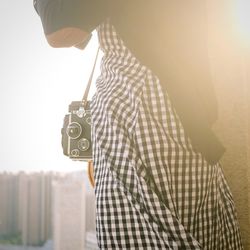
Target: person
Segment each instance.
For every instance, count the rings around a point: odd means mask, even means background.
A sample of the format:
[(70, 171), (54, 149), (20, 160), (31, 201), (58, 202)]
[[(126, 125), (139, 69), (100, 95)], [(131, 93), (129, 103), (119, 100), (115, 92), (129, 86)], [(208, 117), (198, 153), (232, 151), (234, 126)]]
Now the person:
[(225, 178), (219, 161), (225, 149), (212, 131), (212, 125), (217, 117), (217, 106), (215, 94), (211, 83), (206, 45), (205, 12), (205, 1), (192, 0), (188, 1), (130, 1), (60, 0), (35, 0), (34, 5), (42, 21), (45, 35), (49, 44), (54, 47), (71, 47), (84, 48), (85, 41), (93, 30), (97, 30), (100, 47), (104, 54), (101, 63), (101, 72), (96, 82), (96, 92), (91, 101), (93, 154), (96, 203), (96, 227), (99, 249), (204, 249), (208, 250), (225, 249), (243, 249), (233, 198)]

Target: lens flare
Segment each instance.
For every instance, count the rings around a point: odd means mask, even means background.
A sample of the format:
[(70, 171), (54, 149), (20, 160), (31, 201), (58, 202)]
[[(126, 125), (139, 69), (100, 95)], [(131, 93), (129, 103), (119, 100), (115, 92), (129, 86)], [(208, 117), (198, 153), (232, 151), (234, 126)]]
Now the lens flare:
[(245, 42), (247, 42), (249, 46), (250, 38), (250, 0), (234, 0), (233, 11), (235, 18), (237, 29), (237, 30), (244, 41)]

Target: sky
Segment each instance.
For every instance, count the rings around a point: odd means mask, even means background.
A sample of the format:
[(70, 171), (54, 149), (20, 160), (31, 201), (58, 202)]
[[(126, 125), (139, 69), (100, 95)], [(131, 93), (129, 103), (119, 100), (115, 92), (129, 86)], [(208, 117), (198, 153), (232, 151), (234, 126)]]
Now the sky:
[[(25, 1), (13, 0), (14, 1), (1, 0), (0, 16), (1, 42), (0, 51), (0, 113), (1, 117), (0, 128), (0, 172), (5, 171), (46, 171), (50, 170), (59, 171), (68, 171), (81, 169), (86, 167), (86, 163), (72, 161), (63, 155), (61, 144), (61, 129), (63, 125), (63, 119), (68, 109), (68, 105), (73, 101), (81, 100), (93, 63), (97, 47), (96, 33), (87, 48), (83, 51), (74, 48), (64, 49), (56, 49), (52, 48), (47, 44), (39, 17), (36, 13), (33, 8), (32, 0)], [(95, 76), (98, 76), (99, 66), (98, 64)], [(90, 96), (95, 92), (93, 86)]]

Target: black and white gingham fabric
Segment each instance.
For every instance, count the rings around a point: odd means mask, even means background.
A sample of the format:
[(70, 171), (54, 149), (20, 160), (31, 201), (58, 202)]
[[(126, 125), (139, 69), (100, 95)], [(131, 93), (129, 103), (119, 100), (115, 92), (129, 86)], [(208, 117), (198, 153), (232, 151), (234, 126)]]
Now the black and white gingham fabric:
[(219, 164), (212, 166), (207, 163), (201, 155), (194, 152), (188, 138), (186, 137), (182, 126), (168, 99), (164, 97), (158, 78), (147, 68), (139, 63), (124, 45), (109, 22), (104, 22), (98, 29), (100, 45), (104, 53), (101, 69), (101, 74), (96, 83), (97, 91), (92, 100), (93, 139), (96, 206), (97, 217), (96, 222), (98, 243), (101, 249), (180, 249), (235, 250), (242, 249), (241, 240), (233, 200)]

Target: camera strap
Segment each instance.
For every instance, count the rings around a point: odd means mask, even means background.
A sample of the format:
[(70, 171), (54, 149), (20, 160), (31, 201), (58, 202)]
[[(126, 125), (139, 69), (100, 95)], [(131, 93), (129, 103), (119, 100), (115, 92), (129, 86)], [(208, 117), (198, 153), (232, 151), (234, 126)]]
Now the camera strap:
[(85, 107), (86, 106), (89, 92), (92, 81), (93, 76), (94, 74), (95, 68), (97, 61), (100, 48), (99, 45), (98, 47), (94, 63), (91, 74), (90, 75), (87, 86), (86, 87), (82, 100), (82, 105)]
[[(95, 69), (95, 68), (97, 61), (99, 53), (100, 48), (98, 45), (98, 47), (94, 63), (91, 74), (90, 75), (87, 86), (86, 87), (82, 100), (82, 104), (85, 109), (87, 104), (88, 95), (92, 81)], [(93, 189), (95, 185), (94, 175), (93, 160), (91, 159), (92, 160), (88, 160), (88, 167), (87, 165), (88, 173), (88, 178), (90, 183)]]

